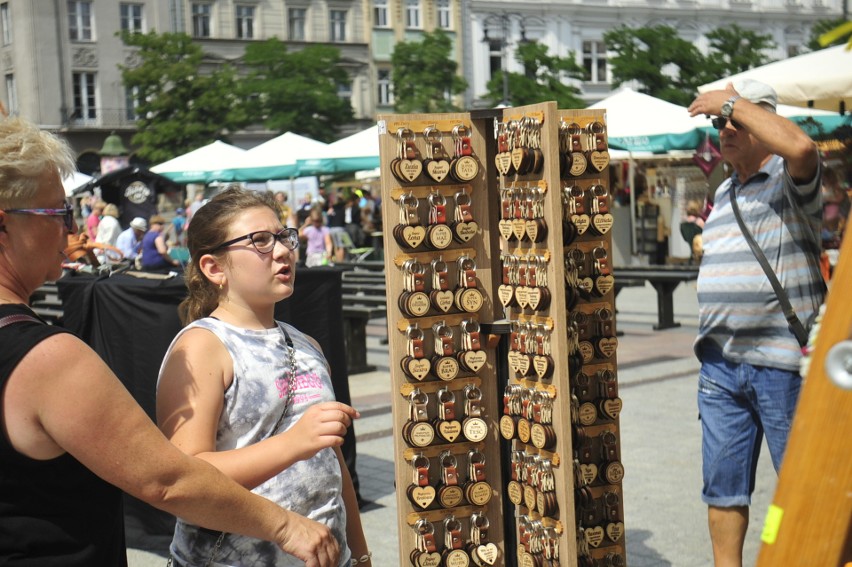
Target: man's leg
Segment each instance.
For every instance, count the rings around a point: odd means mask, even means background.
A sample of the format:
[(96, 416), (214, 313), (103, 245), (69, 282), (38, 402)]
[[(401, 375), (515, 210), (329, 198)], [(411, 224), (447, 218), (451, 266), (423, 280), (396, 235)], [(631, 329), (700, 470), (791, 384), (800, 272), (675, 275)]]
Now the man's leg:
[(703, 500), (708, 506), (708, 523), (716, 567), (740, 566), (742, 562), (742, 549), (748, 521), (748, 507), (753, 490), (762, 432), (745, 379), (748, 375), (741, 366), (724, 360), (718, 351), (704, 352), (698, 387), (698, 406), (702, 424)]
[(708, 507), (708, 522), (713, 550), (715, 567), (741, 567), (744, 542), (749, 520), (749, 510), (747, 506), (742, 506), (725, 508), (713, 506)]

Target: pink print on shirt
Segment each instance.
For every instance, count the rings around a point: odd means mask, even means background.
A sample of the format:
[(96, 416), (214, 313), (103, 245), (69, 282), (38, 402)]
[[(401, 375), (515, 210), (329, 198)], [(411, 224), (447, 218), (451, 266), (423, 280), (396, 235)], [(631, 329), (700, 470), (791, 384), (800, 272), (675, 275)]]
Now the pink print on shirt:
[[(294, 396), (293, 402), (294, 404), (321, 398), (323, 387), (323, 383), (321, 379), (314, 371), (296, 376), (294, 392), (302, 392)], [(286, 398), (289, 388), (288, 379), (285, 377), (279, 377), (275, 382), (279, 394), (279, 398)], [(305, 392), (306, 389), (311, 393)]]

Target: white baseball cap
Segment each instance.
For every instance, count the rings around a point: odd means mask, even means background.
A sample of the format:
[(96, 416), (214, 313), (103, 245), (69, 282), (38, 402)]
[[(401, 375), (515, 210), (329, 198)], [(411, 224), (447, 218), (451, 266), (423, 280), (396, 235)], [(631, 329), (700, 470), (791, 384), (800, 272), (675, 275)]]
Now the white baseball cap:
[(762, 104), (768, 110), (772, 112), (776, 112), (777, 102), (777, 94), (771, 86), (762, 82), (751, 79), (739, 79), (733, 82), (733, 87), (741, 97), (746, 99), (755, 104)]

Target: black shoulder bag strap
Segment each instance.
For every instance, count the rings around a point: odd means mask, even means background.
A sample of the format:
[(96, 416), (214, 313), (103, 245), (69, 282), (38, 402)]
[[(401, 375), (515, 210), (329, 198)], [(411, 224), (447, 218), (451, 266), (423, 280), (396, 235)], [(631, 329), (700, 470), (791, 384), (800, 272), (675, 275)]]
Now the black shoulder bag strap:
[[(760, 247), (755, 241), (751, 233), (743, 221), (737, 201), (736, 188), (732, 182), (730, 193), (731, 206), (738, 224), (755, 257), (761, 266), (778, 298), (787, 321), (801, 347), (806, 346), (808, 341), (808, 333), (792, 306), (786, 293)], [(812, 262), (808, 261), (809, 267)]]

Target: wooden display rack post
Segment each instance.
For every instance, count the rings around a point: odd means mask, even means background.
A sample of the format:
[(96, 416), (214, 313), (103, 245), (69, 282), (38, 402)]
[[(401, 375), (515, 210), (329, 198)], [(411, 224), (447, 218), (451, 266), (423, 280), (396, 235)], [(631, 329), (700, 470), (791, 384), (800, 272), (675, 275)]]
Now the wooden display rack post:
[[(774, 498), (767, 515), (762, 537), (763, 543), (757, 565), (761, 567), (788, 566), (807, 566), (846, 567), (852, 560), (852, 389), (840, 387), (829, 378), (826, 360), (832, 348), (852, 348), (852, 307), (848, 292), (852, 283), (852, 231), (847, 230), (839, 262), (833, 277), (824, 315), (807, 374), (798, 403)], [(852, 372), (847, 358), (845, 372), (848, 377)]]

